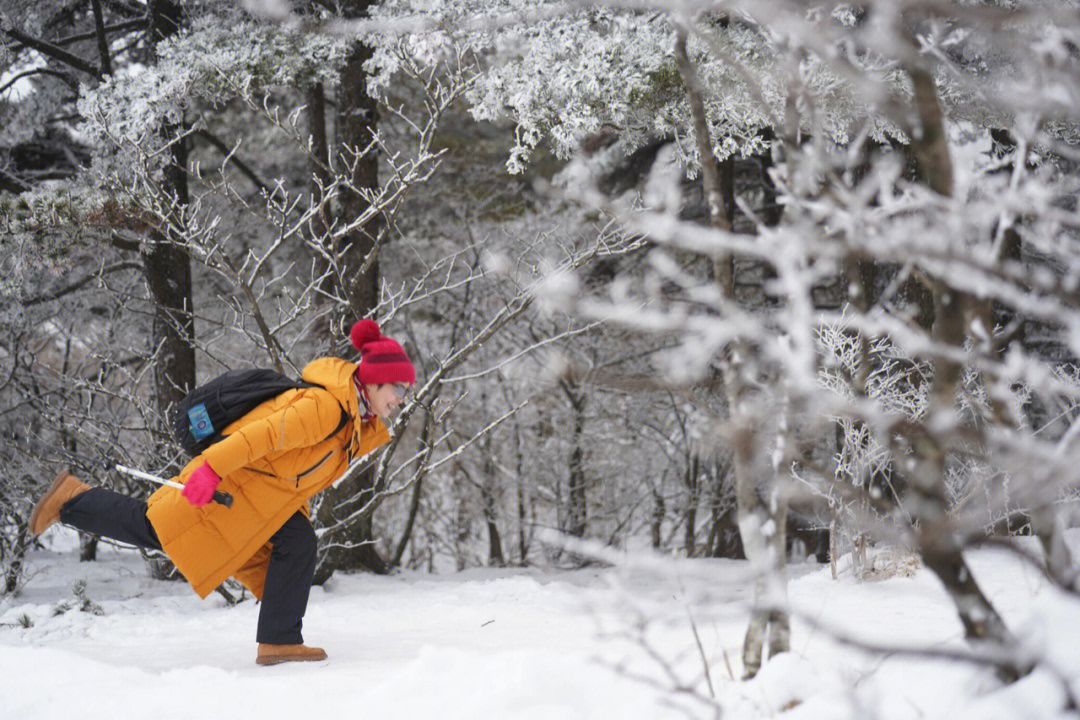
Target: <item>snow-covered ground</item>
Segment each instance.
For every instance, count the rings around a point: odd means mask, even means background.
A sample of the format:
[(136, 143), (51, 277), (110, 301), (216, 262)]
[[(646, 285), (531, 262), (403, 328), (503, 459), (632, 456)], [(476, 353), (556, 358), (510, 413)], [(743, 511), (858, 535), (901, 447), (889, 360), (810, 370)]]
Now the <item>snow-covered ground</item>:
[[(679, 571), (657, 575), (645, 564), (571, 571), (475, 570), (450, 575), (335, 576), (325, 588), (314, 588), (305, 624), (307, 642), (327, 648), (328, 662), (259, 667), (254, 664), (257, 605), (249, 599), (230, 609), (217, 594), (201, 602), (185, 584), (151, 581), (138, 554), (103, 546), (98, 563), (78, 563), (70, 531), (53, 529), (46, 536), (54, 549), (31, 556), (28, 581), (17, 596), (0, 599), (0, 719), (119, 718), (244, 718), (563, 719), (712, 718), (719, 707), (725, 719), (780, 717), (807, 720), (957, 718), (1068, 718), (1061, 681), (1041, 670), (1009, 688), (1000, 688), (989, 671), (954, 662), (867, 653), (843, 646), (797, 619), (792, 634), (793, 651), (769, 661), (755, 680), (742, 682), (739, 657), (749, 595), (745, 564), (731, 561), (668, 562)], [(832, 580), (828, 567), (803, 565), (792, 568), (791, 601), (799, 612), (878, 644), (963, 649), (962, 630), (936, 580), (924, 569), (878, 581)], [(970, 556), (977, 577), (1016, 632), (1080, 691), (1080, 601), (1058, 595), (1034, 568), (1006, 552), (984, 551)], [(78, 579), (86, 580), (85, 597), (100, 607), (100, 615), (74, 608), (56, 613)], [(715, 705), (695, 698), (685, 687), (708, 699), (712, 683)]]

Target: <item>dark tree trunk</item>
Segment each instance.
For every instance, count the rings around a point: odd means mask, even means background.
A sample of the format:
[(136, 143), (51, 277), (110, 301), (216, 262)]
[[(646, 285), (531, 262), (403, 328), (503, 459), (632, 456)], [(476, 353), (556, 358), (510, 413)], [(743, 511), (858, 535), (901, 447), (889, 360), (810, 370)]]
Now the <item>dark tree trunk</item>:
[(696, 523), (697, 507), (699, 499), (699, 481), (698, 476), (699, 462), (696, 456), (691, 458), (689, 465), (686, 471), (685, 482), (687, 489), (687, 499), (684, 511), (684, 547), (687, 558), (693, 557), (696, 550)]
[(707, 550), (710, 557), (737, 559), (745, 559), (737, 521), (736, 505), (731, 481), (732, 469), (730, 462), (723, 462), (716, 465), (710, 501), (711, 520)]
[(584, 537), (587, 527), (587, 481), (584, 469), (584, 452), (583, 448), (585, 396), (577, 386), (567, 381), (561, 381), (561, 386), (570, 402), (574, 416), (572, 433), (570, 438), (571, 448), (568, 466), (567, 512), (565, 530), (567, 534), (576, 537)]
[(92, 562), (96, 560), (96, 552), (98, 545), (98, 537), (93, 535), (88, 535), (84, 533), (80, 533), (79, 539), (80, 543), (80, 552), (79, 557), (81, 562)]
[(740, 559), (745, 559), (745, 554), (742, 547), (742, 541), (738, 530), (735, 506), (731, 507), (713, 516), (713, 521), (710, 528), (709, 543), (709, 556), (717, 558)]
[[(338, 172), (349, 172), (353, 186), (359, 190), (376, 190), (378, 186), (378, 156), (371, 144), (376, 131), (378, 118), (377, 105), (367, 92), (367, 74), (362, 65), (372, 57), (372, 47), (356, 42), (340, 72), (336, 121), (337, 136), (332, 161)], [(373, 252), (380, 225), (377, 217), (344, 236), (334, 249), (343, 259), (342, 271), (333, 278), (334, 290), (348, 301), (354, 319), (370, 316), (378, 303), (378, 264)], [(368, 512), (364, 517), (320, 538), (320, 559), (316, 572), (316, 584), (322, 584), (336, 569), (349, 570), (365, 569), (377, 573), (387, 573), (388, 563), (377, 551), (374, 543), (372, 514)], [(347, 501), (354, 507), (365, 504), (374, 495), (374, 472), (369, 470), (353, 480), (326, 491), (316, 523), (324, 525), (333, 524), (327, 514), (330, 509)], [(335, 225), (350, 224), (369, 209), (369, 201), (359, 192), (344, 189), (335, 213)], [(343, 6), (347, 18), (367, 15), (372, 0), (355, 0)], [(310, 122), (317, 125), (317, 117), (313, 115)]]
[(489, 545), (488, 564), (493, 567), (505, 567), (506, 563), (502, 548), (502, 544), (497, 522), (497, 500), (495, 490), (495, 480), (497, 469), (493, 460), (495, 450), (492, 446), (490, 433), (485, 439), (483, 475), (479, 486), (480, 488), (483, 514), (488, 534)]
[[(378, 110), (375, 100), (367, 94), (367, 74), (362, 66), (372, 57), (373, 49), (364, 43), (356, 43), (340, 73), (337, 122), (339, 156), (335, 160), (351, 170), (351, 182), (356, 189), (378, 189), (378, 152), (370, 145), (375, 135), (378, 118)], [(343, 254), (344, 266), (342, 289), (356, 317), (362, 317), (371, 312), (378, 303), (378, 261), (371, 256), (381, 224), (378, 217), (345, 236), (339, 249)], [(348, 223), (361, 216), (370, 206), (368, 199), (358, 193), (346, 189), (342, 196), (340, 214), (342, 221)], [(368, 3), (363, 3), (365, 13)]]
[[(195, 384), (194, 328), (191, 312), (192, 285), (189, 258), (184, 250), (171, 243), (167, 237), (157, 237), (143, 257), (144, 276), (155, 308), (151, 348), (156, 352), (154, 370), (157, 408), (162, 422), (166, 422), (172, 407), (181, 400)], [(186, 196), (186, 185), (180, 178), (174, 177), (180, 184), (175, 187), (177, 197)]]
[(12, 546), (12, 556), (7, 565), (4, 577), (3, 594), (10, 594), (17, 589), (22, 572), (26, 554), (33, 544), (34, 540), (29, 534), (27, 521), (20, 518), (18, 522), (15, 541)]
[(940, 121), (943, 117), (932, 73), (928, 70), (921, 68), (914, 68), (909, 71), (914, 89), (913, 101), (915, 106), (915, 111), (919, 119), (912, 135), (911, 150), (916, 167), (916, 172), (921, 181), (934, 191), (945, 196), (951, 196), (953, 189), (953, 172), (948, 146), (947, 132), (944, 123)]
[(518, 541), (518, 552), (519, 564), (523, 566), (527, 564), (528, 550), (528, 541), (526, 531), (527, 517), (526, 502), (526, 498), (523, 484), (519, 482), (517, 488)]
[[(330, 250), (329, 239), (335, 217), (332, 203), (326, 192), (331, 178), (330, 168), (331, 160), (326, 117), (326, 101), (324, 85), (317, 83), (307, 89), (307, 117), (312, 156), (309, 163), (311, 204), (320, 209), (309, 225), (310, 242), (321, 245)], [(316, 254), (313, 258), (316, 277), (326, 278), (321, 284), (324, 294), (318, 294), (314, 301), (316, 316), (308, 328), (304, 342), (316, 356), (332, 353), (334, 335), (332, 319), (335, 313), (334, 305), (325, 298), (336, 290), (333, 278), (326, 275), (331, 267), (321, 255)]]
[(717, 163), (721, 195), (723, 202), (723, 210), (725, 214), (728, 227), (734, 228), (736, 213), (735, 192), (735, 156), (730, 156), (724, 161)]
[[(326, 103), (324, 86), (320, 83), (315, 83), (307, 91), (308, 129), (310, 134), (312, 159), (310, 164), (311, 174), (311, 190), (314, 202), (319, 202), (323, 197), (322, 191), (330, 182), (329, 162), (330, 158), (325, 111)], [(325, 221), (314, 230), (318, 234), (326, 233), (327, 227), (325, 220), (327, 214), (323, 213), (319, 219)]]
[(527, 564), (528, 549), (529, 545), (527, 531), (528, 523), (528, 502), (524, 484), (522, 480), (524, 459), (522, 453), (520, 438), (516, 424), (515, 427), (516, 487), (518, 560), (519, 565), (523, 566)]
[(418, 514), (422, 492), (423, 483), (422, 479), (418, 479), (413, 488), (410, 500), (410, 504), (405, 526), (403, 530), (393, 555), (389, 561), (390, 567), (399, 567), (401, 563), (402, 558), (410, 540), (415, 525), (415, 521)]
[(501, 539), (497, 525), (493, 499), (485, 492), (483, 513), (488, 533), (489, 545), (489, 556), (488, 565), (494, 567), (505, 567), (506, 564), (502, 549)]
[(663, 495), (659, 488), (652, 488), (653, 510), (650, 520), (650, 525), (651, 545), (653, 549), (659, 550), (662, 544), (662, 535), (663, 523), (666, 513), (666, 506)]
[(466, 499), (468, 493), (460, 489), (455, 494), (457, 498), (456, 514), (453, 525), (454, 547), (457, 571), (463, 571), (467, 566), (466, 547), (472, 534), (472, 510)]
[[(320, 585), (326, 582), (336, 570), (365, 570), (378, 574), (386, 574), (391, 567), (375, 547), (372, 530), (373, 513), (365, 513), (359, 518), (323, 533), (319, 538), (319, 554), (313, 584)], [(350, 500), (349, 508), (363, 507), (373, 498), (374, 492), (369, 482), (366, 488), (359, 487), (359, 481), (340, 485), (325, 492), (317, 514), (317, 525), (334, 526), (340, 519), (334, 511), (337, 500)]]
[[(1003, 243), (999, 256), (1003, 260), (1019, 262), (1022, 256), (1022, 240), (1014, 222), (1003, 231)], [(1016, 153), (1017, 147), (1016, 142), (1009, 131), (1001, 129), (991, 129), (990, 134), (992, 143), (991, 152), (995, 157), (1001, 159)], [(1016, 160), (1014, 157), (1013, 162), (1002, 168), (1000, 172), (1012, 174)], [(996, 233), (998, 229), (996, 225), (994, 229)], [(1021, 334), (1019, 340), (1023, 339)]]
[[(917, 537), (919, 551), (927, 566), (939, 578), (952, 600), (969, 639), (988, 640), (1004, 648), (1015, 647), (1015, 640), (999, 614), (982, 592), (962, 555), (963, 545), (948, 527), (948, 502), (945, 496), (946, 450), (933, 438), (918, 434), (910, 439), (916, 465), (915, 473), (909, 480), (911, 489), (919, 494), (920, 505), (926, 509)], [(914, 110), (918, 119), (912, 131), (912, 145), (918, 180), (942, 195), (951, 196), (953, 192), (953, 173), (947, 141), (945, 124), (932, 74), (925, 68), (909, 68), (914, 87)], [(934, 316), (931, 336), (935, 344), (962, 348), (973, 312), (980, 312), (970, 298), (935, 280), (932, 289)], [(927, 416), (946, 412), (953, 407), (964, 369), (960, 363), (946, 358), (937, 358), (928, 398)], [(999, 668), (1007, 679), (1016, 679), (1016, 668)]]
[(922, 549), (922, 557), (928, 568), (932, 570), (944, 584), (949, 595), (953, 598), (958, 610), (959, 617), (965, 630), (965, 637), (972, 640), (979, 640), (991, 638), (1000, 639), (1010, 635), (1000, 616), (992, 606), (976, 582), (960, 551), (959, 544), (945, 539)]
[(770, 172), (774, 164), (772, 144), (775, 140), (775, 134), (771, 128), (766, 128), (763, 132), (764, 137), (770, 144), (770, 149), (759, 157), (763, 195), (761, 214), (762, 219), (766, 226), (773, 227), (779, 225), (783, 214), (783, 207), (778, 201), (778, 190)]
[[(195, 383), (194, 327), (190, 260), (174, 231), (184, 226), (182, 213), (189, 200), (186, 170), (188, 161), (186, 139), (176, 139), (171, 146), (170, 164), (166, 167), (161, 190), (164, 196), (174, 199), (174, 209), (167, 226), (154, 233), (141, 256), (144, 277), (155, 310), (150, 345), (154, 358), (155, 401), (162, 437), (168, 434), (168, 418), (172, 409)], [(180, 3), (167, 0), (152, 0), (150, 4), (150, 29), (152, 41), (156, 44), (176, 34), (183, 26), (183, 13)], [(181, 577), (167, 558), (155, 558), (150, 561), (151, 576), (157, 579), (177, 579)], [(165, 138), (175, 138), (183, 129), (179, 126), (167, 125), (160, 130)]]
[[(147, 250), (142, 255), (144, 276), (154, 307), (154, 317), (151, 344), (155, 357), (154, 369), (156, 401), (160, 421), (166, 423), (171, 409), (195, 384), (194, 327), (192, 309), (192, 282), (190, 260), (182, 245), (183, 239), (174, 233), (184, 226), (183, 212), (189, 201), (186, 171), (188, 159), (186, 139), (176, 139), (171, 146), (170, 162), (165, 170), (162, 191), (165, 196), (174, 200), (174, 212), (168, 219), (168, 226), (155, 233)], [(151, 4), (151, 32), (155, 43), (165, 40), (180, 30), (183, 15), (180, 4), (163, 0), (154, 0)], [(183, 127), (168, 124), (161, 129), (164, 136), (171, 139), (182, 133)]]
[(105, 24), (101, 4), (101, 0), (92, 0), (92, 8), (97, 36), (100, 72), (104, 75), (110, 75), (112, 72), (111, 61), (107, 38), (105, 30)]

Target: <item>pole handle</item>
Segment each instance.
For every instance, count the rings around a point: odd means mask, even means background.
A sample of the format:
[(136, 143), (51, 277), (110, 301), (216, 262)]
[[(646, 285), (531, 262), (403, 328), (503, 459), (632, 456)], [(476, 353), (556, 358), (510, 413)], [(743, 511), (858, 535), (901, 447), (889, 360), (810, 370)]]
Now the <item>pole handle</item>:
[[(114, 467), (119, 471), (123, 473), (159, 484), (183, 490), (184, 485), (174, 481), (161, 478), (154, 475), (118, 464)], [(215, 491), (212, 497), (213, 501), (226, 507), (231, 508), (233, 501), (233, 496), (229, 493), (222, 491)]]

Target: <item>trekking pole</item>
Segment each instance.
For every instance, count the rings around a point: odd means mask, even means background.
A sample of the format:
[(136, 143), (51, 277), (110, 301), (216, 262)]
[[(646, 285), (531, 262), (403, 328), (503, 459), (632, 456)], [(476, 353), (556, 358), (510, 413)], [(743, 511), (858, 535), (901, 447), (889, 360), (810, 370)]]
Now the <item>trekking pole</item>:
[[(182, 490), (184, 485), (175, 481), (167, 480), (154, 475), (121, 465), (117, 464), (114, 469), (122, 473), (158, 484), (167, 486)], [(219, 491), (213, 492), (213, 500), (217, 503), (222, 505), (228, 508), (232, 506), (233, 498), (230, 493)]]

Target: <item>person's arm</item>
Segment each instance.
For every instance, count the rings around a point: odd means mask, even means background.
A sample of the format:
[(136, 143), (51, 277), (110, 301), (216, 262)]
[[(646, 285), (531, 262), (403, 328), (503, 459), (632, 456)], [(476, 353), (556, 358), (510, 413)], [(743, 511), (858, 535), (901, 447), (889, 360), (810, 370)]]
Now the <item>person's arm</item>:
[(231, 433), (221, 441), (212, 445), (203, 452), (202, 456), (217, 474), (223, 477), (248, 464), (271, 453), (313, 445), (322, 441), (338, 426), (341, 416), (341, 406), (328, 391), (313, 387), (287, 406), (263, 418), (243, 425)]

